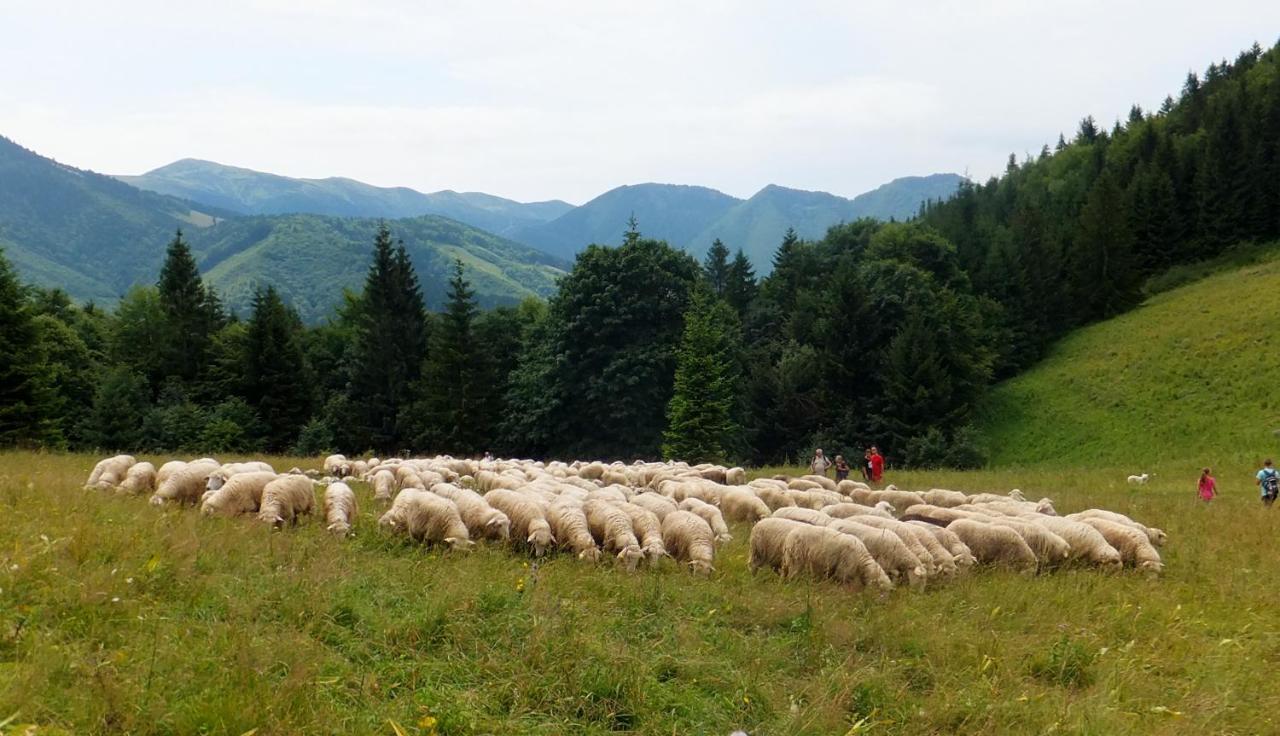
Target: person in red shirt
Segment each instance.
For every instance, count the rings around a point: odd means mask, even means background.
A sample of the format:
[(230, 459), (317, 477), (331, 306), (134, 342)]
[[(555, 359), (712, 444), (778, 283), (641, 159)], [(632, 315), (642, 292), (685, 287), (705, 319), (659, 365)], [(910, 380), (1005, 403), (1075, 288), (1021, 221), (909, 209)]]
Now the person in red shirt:
[(871, 467), (872, 482), (878, 484), (881, 480), (883, 476), (884, 464), (884, 459), (880, 454), (877, 447), (872, 446), (871, 451), (870, 463)]

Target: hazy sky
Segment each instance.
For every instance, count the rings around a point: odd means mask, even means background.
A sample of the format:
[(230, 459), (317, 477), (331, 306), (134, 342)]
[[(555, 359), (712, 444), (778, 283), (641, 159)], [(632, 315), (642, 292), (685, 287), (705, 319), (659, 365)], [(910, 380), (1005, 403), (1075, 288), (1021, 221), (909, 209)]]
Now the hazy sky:
[(953, 171), (983, 178), (1001, 170), (1009, 153), (1034, 152), (1091, 113), (1107, 126), (1136, 102), (1151, 108), (1180, 86), (1187, 71), (1280, 37), (1280, 2), (1057, 1), (711, 2), (653, 0), (564, 2), (388, 0), (221, 0), (204, 3), (0, 0), (0, 133), (61, 162), (108, 173), (137, 173), (188, 156), (300, 177), (346, 176), (381, 185), (483, 191), (524, 200), (558, 198), (578, 203), (620, 184), (650, 181), (705, 184), (742, 197), (769, 183), (852, 196), (898, 176)]

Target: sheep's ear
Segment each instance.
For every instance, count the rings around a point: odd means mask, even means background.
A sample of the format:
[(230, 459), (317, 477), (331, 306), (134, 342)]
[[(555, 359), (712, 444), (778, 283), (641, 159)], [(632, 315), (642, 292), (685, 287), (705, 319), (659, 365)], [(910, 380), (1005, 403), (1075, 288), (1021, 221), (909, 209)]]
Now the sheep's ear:
[(535, 539), (535, 533), (530, 533), (526, 540), (526, 542), (530, 544), (534, 543)]

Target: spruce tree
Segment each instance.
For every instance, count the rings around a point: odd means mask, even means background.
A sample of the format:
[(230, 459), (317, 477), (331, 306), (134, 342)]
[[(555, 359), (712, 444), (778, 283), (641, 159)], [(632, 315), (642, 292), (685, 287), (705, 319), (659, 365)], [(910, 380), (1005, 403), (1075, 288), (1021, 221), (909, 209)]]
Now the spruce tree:
[(1132, 241), (1123, 194), (1109, 170), (1104, 170), (1091, 189), (1079, 218), (1074, 252), (1075, 264), (1073, 284), (1076, 296), (1077, 314), (1085, 321), (1111, 316), (1133, 304), (1137, 295), (1138, 273), (1133, 264)]
[(411, 391), (420, 374), (426, 343), (426, 313), (416, 273), (402, 242), (393, 247), (390, 230), (382, 223), (375, 236), (373, 261), (369, 270), (360, 304), (354, 361), (348, 395), (351, 409), (350, 438), (358, 446), (343, 448), (356, 451), (372, 449), (385, 455), (405, 448), (409, 436)]
[(741, 429), (734, 417), (741, 382), (738, 367), (739, 342), (737, 320), (730, 307), (704, 288), (695, 288), (684, 318), (685, 326), (678, 350), (673, 394), (667, 408), (668, 426), (664, 434), (663, 453), (667, 458), (684, 460), (690, 463), (724, 462), (739, 440)]
[(709, 249), (704, 262), (703, 270), (709, 286), (716, 295), (725, 296), (730, 275), (729, 250), (718, 237), (713, 242)]
[(450, 281), (445, 312), (432, 333), (421, 386), (421, 413), (426, 425), (418, 444), (429, 451), (465, 455), (478, 453), (493, 441), (495, 421), (492, 390), (495, 378), (490, 372), (487, 357), (476, 339), (474, 324), (478, 313), (474, 292), (464, 274), (462, 261), (456, 260)]
[(139, 418), (146, 416), (151, 408), (146, 380), (124, 365), (117, 365), (107, 370), (100, 379), (81, 431), (89, 444), (101, 450), (112, 451), (140, 450), (144, 442), (144, 427)]
[(221, 306), (215, 296), (205, 288), (189, 247), (179, 229), (174, 239), (169, 243), (157, 286), (165, 322), (157, 346), (159, 374), (166, 378), (175, 378), (189, 384), (197, 379), (206, 361), (209, 336), (220, 326), (222, 319)]
[(313, 403), (312, 383), (301, 343), (301, 324), (296, 314), (286, 306), (273, 285), (264, 290), (258, 289), (254, 296), (246, 334), (244, 360), (244, 397), (255, 412), (263, 428), (265, 447), (271, 451), (282, 451), (292, 446), (303, 426), (312, 415)]
[(736, 252), (734, 258), (729, 267), (724, 294), (725, 300), (736, 310), (740, 319), (744, 319), (748, 309), (756, 294), (758, 288), (753, 265), (740, 247)]
[(55, 409), (55, 397), (47, 381), (43, 348), (38, 327), (25, 300), (22, 288), (8, 261), (0, 250), (0, 447), (31, 442), (40, 443), (57, 439), (52, 420)]

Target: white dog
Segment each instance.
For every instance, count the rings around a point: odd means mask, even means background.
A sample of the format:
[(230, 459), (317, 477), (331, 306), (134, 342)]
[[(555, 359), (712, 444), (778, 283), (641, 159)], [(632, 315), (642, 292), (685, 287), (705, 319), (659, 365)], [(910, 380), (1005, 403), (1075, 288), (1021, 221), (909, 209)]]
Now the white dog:
[(1139, 475), (1129, 475), (1126, 482), (1131, 485), (1145, 485), (1148, 481), (1150, 476), (1146, 473)]

